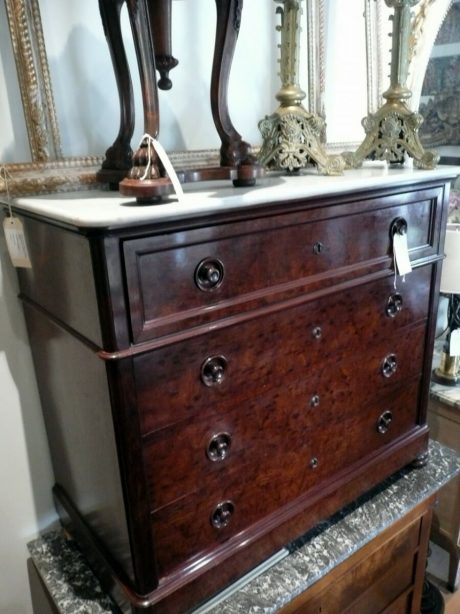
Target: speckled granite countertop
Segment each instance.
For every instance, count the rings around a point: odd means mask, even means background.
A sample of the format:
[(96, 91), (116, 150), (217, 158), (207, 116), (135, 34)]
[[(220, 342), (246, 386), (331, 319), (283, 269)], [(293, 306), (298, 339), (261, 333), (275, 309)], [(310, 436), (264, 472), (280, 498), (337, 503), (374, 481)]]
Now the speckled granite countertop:
[[(255, 577), (251, 577), (246, 583), (240, 581), (233, 592), (224, 594), (219, 602), (212, 601), (195, 611), (195, 614), (269, 614), (277, 611), (378, 535), (460, 472), (460, 458), (452, 449), (431, 441), (429, 461), (425, 468), (412, 470), (405, 469), (385, 481), (378, 487), (314, 529), (279, 553), (273, 565)], [(82, 556), (73, 544), (66, 541), (59, 530), (45, 534), (28, 544), (30, 554), (40, 575), (54, 600), (58, 611), (64, 614), (100, 614), (120, 612), (104, 594)]]

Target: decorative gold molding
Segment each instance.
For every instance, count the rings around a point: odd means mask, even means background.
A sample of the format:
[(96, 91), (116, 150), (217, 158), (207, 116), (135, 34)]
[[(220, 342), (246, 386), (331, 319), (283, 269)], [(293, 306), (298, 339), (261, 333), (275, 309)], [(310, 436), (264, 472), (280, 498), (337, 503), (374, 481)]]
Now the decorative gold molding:
[(365, 0), (365, 10), (364, 14), (365, 20), (366, 42), (367, 70), (368, 113), (376, 112), (381, 103), (381, 96), (383, 92), (385, 75), (384, 68), (385, 64), (384, 60), (386, 51), (383, 45), (383, 40), (382, 32), (383, 28), (382, 9), (382, 4), (373, 0)]
[(307, 22), (308, 64), (308, 107), (310, 112), (324, 117), (325, 113), (324, 107), (325, 87), (325, 0), (307, 0), (306, 17)]
[(17, 69), (18, 78), (32, 158), (33, 162), (44, 162), (62, 157), (59, 130), (42, 27), (38, 0), (5, 0), (13, 50)]
[[(3, 166), (9, 179), (7, 188), (4, 178), (0, 174), (0, 195), (8, 193), (13, 197), (54, 192), (62, 192), (95, 188), (104, 189), (108, 186), (97, 183), (96, 174), (104, 158), (93, 156), (75, 158), (64, 158), (54, 161), (43, 162), (7, 164)], [(219, 150), (199, 150), (187, 152), (171, 152), (170, 157), (173, 165), (183, 168), (196, 168), (210, 166), (219, 166)]]

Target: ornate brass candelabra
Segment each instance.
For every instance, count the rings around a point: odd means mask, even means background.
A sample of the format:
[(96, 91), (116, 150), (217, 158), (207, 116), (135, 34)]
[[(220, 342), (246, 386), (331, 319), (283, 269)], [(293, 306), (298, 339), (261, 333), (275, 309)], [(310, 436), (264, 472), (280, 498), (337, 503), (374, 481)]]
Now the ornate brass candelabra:
[(341, 156), (328, 156), (321, 141), (321, 136), (325, 128), (324, 119), (306, 110), (301, 103), (306, 95), (298, 84), (300, 23), (299, 18), (302, 13), (300, 0), (274, 0), (281, 5), (275, 10), (281, 17), (281, 25), (276, 27), (281, 33), (280, 75), (282, 86), (276, 97), (281, 104), (272, 116), (267, 116), (258, 123), (263, 139), (263, 143), (259, 155), (259, 161), (268, 168), (295, 172), (311, 163), (315, 164), (320, 172), (329, 175), (341, 174), (346, 164)]
[(394, 9), (394, 15), (389, 18), (393, 21), (392, 36), (390, 87), (383, 95), (386, 101), (380, 109), (374, 114), (370, 114), (362, 120), (362, 124), (366, 133), (366, 137), (355, 153), (348, 152), (343, 154), (349, 168), (358, 168), (365, 158), (384, 160), (392, 164), (403, 164), (407, 155), (414, 159), (415, 166), (422, 169), (434, 169), (439, 159), (438, 153), (424, 150), (417, 133), (423, 120), (421, 115), (410, 110), (407, 103), (412, 94), (406, 85), (409, 67), (409, 45), (411, 29), (411, 9), (420, 0), (385, 0), (387, 6)]

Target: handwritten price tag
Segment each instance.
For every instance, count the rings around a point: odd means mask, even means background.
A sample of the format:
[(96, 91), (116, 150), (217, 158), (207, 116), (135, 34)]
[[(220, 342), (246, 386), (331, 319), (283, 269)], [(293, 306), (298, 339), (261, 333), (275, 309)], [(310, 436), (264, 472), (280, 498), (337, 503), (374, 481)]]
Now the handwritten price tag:
[(24, 232), (22, 222), (17, 218), (11, 216), (4, 219), (3, 224), (8, 251), (13, 265), (18, 268), (32, 268)]
[(393, 247), (395, 259), (398, 273), (400, 276), (404, 276), (412, 271), (412, 267), (410, 262), (409, 253), (407, 242), (407, 235), (403, 234), (395, 233), (393, 237)]

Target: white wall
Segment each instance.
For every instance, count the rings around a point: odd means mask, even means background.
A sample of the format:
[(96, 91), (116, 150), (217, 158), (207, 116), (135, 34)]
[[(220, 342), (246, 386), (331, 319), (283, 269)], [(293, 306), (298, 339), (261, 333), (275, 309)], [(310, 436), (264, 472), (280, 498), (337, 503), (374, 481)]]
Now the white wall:
[[(0, 486), (0, 613), (5, 614), (29, 614), (31, 609), (26, 568), (26, 543), (41, 530), (51, 525), (55, 520), (55, 513), (51, 498), (52, 472), (46, 438), (22, 309), (18, 299), (16, 273), (10, 264), (3, 236), (0, 231)], [(0, 162), (30, 161), (25, 122), (22, 114), (17, 111), (21, 109), (20, 96), (7, 26), (4, 3), (0, 3), (0, 133)]]
[(25, 614), (30, 612), (27, 575), (25, 563), (27, 555), (26, 545), (39, 531), (48, 527), (56, 520), (50, 492), (53, 481), (47, 443), (21, 304), (17, 298), (18, 293), (16, 274), (9, 262), (4, 240), (2, 235), (0, 241), (0, 411), (1, 419), (0, 444), (0, 613), (5, 614)]

